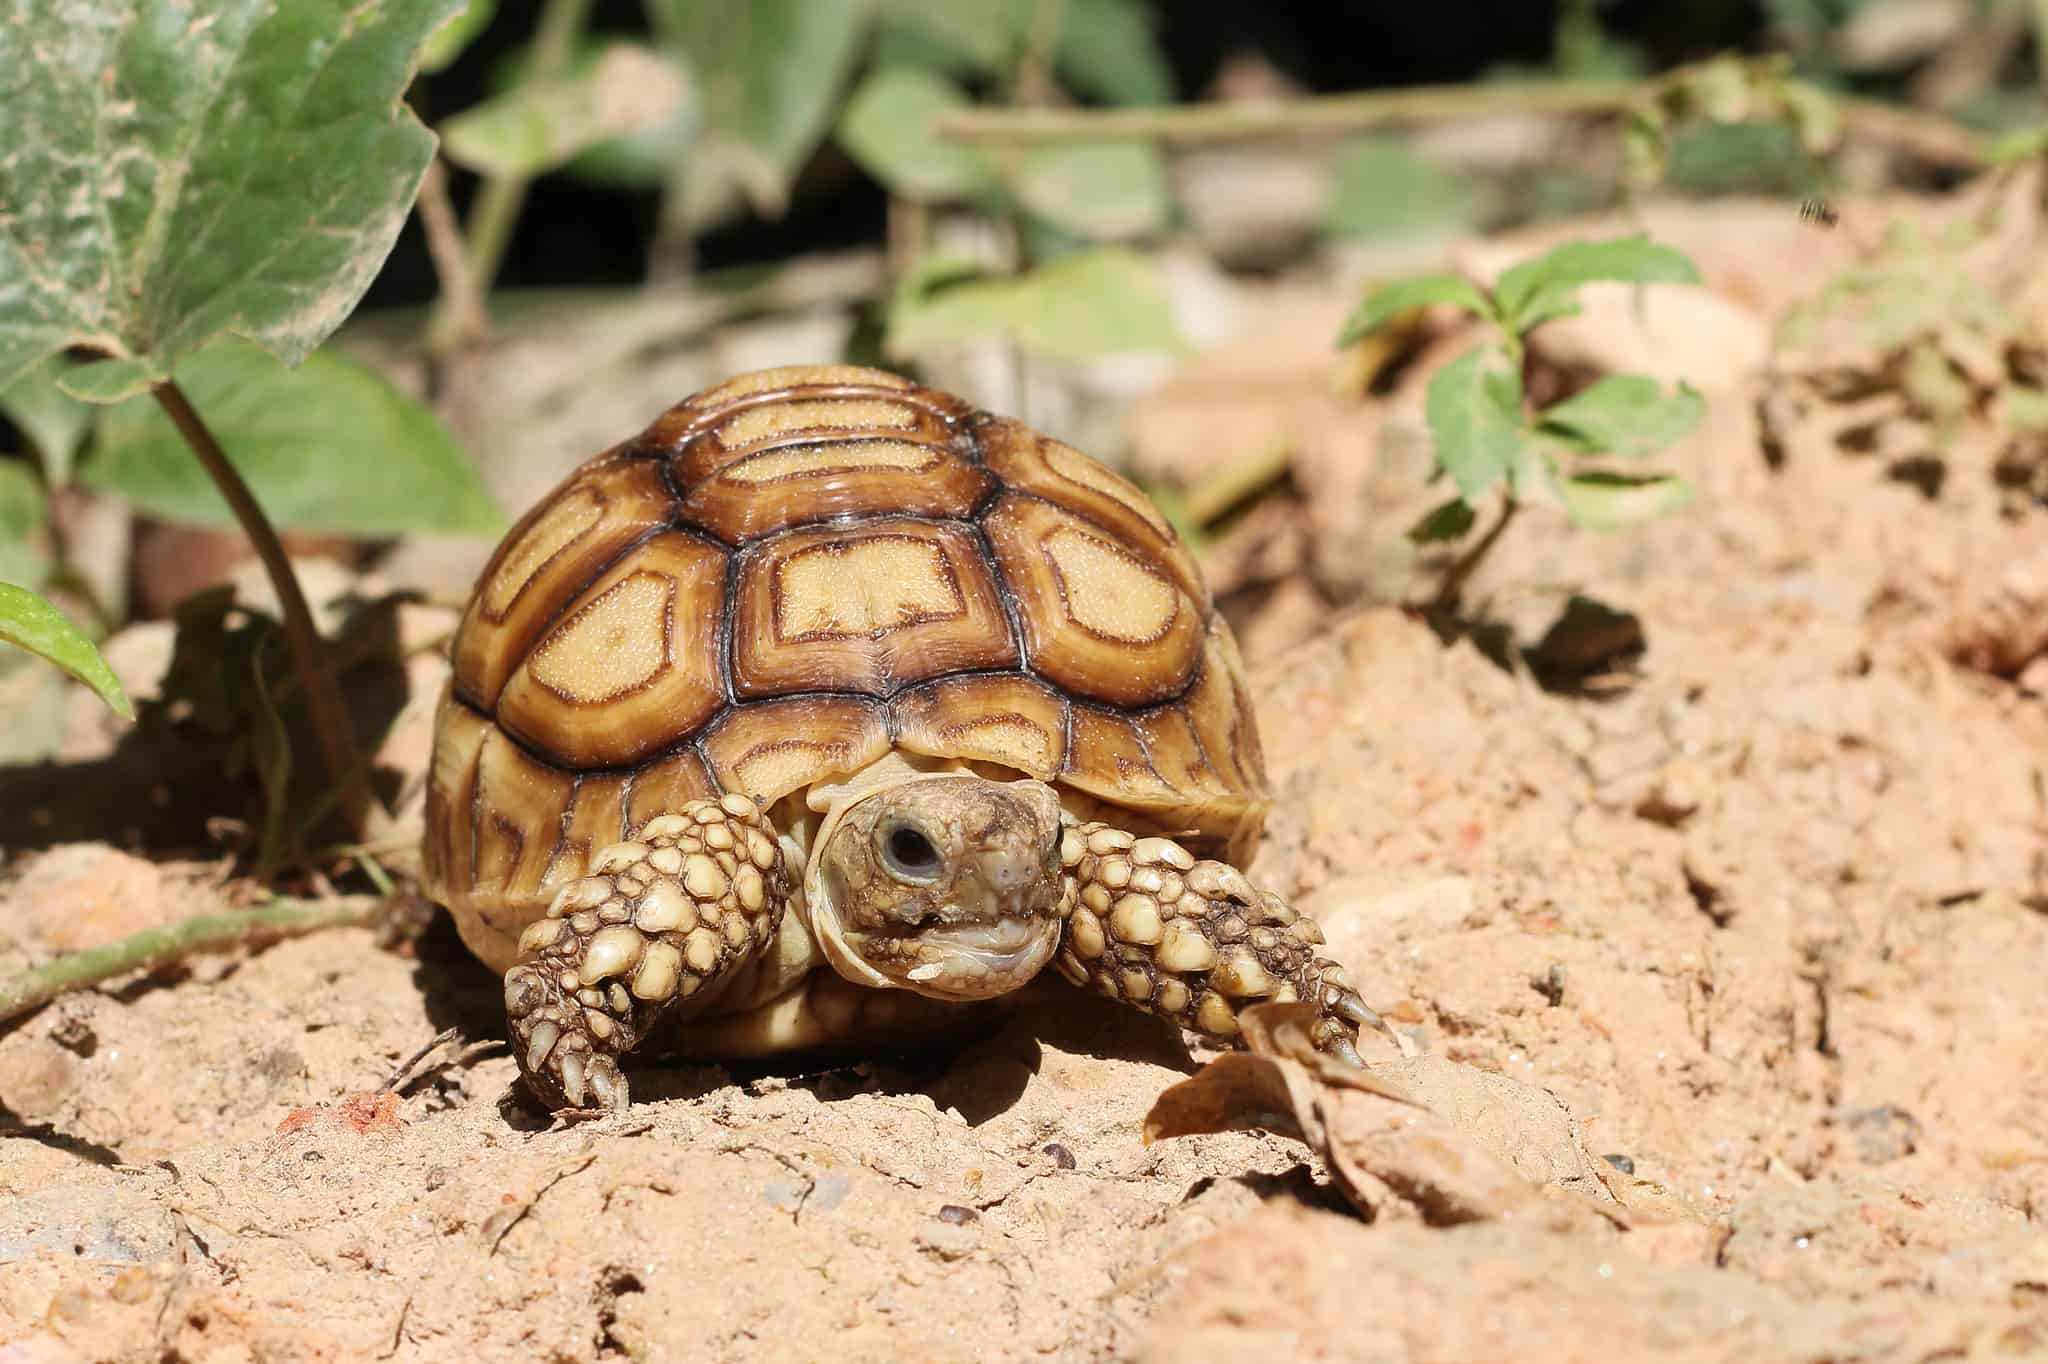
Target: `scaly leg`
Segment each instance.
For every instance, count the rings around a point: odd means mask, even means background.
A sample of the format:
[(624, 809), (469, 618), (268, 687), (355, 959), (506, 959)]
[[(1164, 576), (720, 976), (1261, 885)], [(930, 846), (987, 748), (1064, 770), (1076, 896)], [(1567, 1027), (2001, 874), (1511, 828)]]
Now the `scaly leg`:
[(587, 876), (564, 885), (544, 917), (527, 927), (520, 940), (521, 961), (505, 974), (506, 1009), (520, 1070), (528, 1086), (551, 1107), (582, 1108), (586, 1094), (617, 1112), (629, 1101), (628, 1085), (616, 1061), (640, 1042), (664, 1008), (691, 997), (765, 948), (777, 934), (789, 893), (776, 833), (753, 801), (731, 794), (697, 801), (647, 822), (638, 839), (599, 850)]
[(1319, 1009), (1312, 1038), (1319, 1049), (1361, 1066), (1355, 1043), (1361, 1025), (1387, 1031), (1340, 965), (1313, 953), (1324, 938), (1315, 923), (1273, 893), (1255, 888), (1241, 872), (1225, 863), (1197, 859), (1177, 843), (1161, 837), (1138, 837), (1108, 825), (1094, 822), (1067, 826), (1062, 839), (1064, 937), (1054, 964), (1067, 979), (1171, 1020), (1218, 1042), (1237, 1043), (1240, 1009), (1262, 1002), (1306, 1001)]

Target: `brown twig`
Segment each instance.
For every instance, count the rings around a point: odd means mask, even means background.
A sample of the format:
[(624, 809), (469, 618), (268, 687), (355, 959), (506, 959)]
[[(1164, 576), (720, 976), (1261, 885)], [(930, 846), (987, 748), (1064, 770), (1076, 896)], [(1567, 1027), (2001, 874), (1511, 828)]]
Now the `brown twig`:
[[(518, 175), (487, 175), (472, 204), (465, 241), (474, 286), (479, 293), (488, 291), (498, 272), (525, 199), (530, 178)], [(593, 0), (545, 0), (535, 31), (522, 80), (526, 83), (544, 82), (564, 71), (573, 55), (575, 43), (585, 28)], [(470, 339), (457, 308), (457, 301), (443, 294), (430, 314), (426, 342), (429, 353), (443, 354)]]
[(1058, 39), (1065, 15), (1065, 0), (1036, 0), (1026, 38), (1013, 71), (1010, 87), (1010, 103), (1017, 107), (1035, 107), (1047, 104), (1054, 92), (1053, 69)]
[[(932, 126), (937, 135), (956, 141), (1021, 144), (1138, 139), (1180, 146), (1290, 135), (1355, 133), (1389, 125), (1515, 114), (1617, 114), (1636, 106), (1663, 82), (1507, 82), (1472, 85), (1421, 86), (1276, 101), (1213, 103), (1156, 108), (974, 108), (950, 110), (936, 116)], [(1863, 99), (1834, 98), (1846, 128), (1905, 147), (1931, 161), (1971, 170), (1986, 164), (1982, 139), (1971, 130), (1946, 118)]]
[(349, 715), (334, 676), (322, 666), (320, 637), (290, 561), (272, 525), (235, 467), (175, 381), (166, 378), (151, 391), (223, 495), (260, 558), (278, 596), (294, 664), (329, 775), (335, 785), (345, 823), (351, 833), (359, 833), (376, 799), (357, 760)]
[(445, 163), (437, 156), (430, 162), (422, 178), (416, 206), (435, 271), (441, 298), (445, 301), (451, 325), (463, 336), (482, 336), (489, 331), (489, 318), (485, 298), (462, 238), (461, 228), (450, 197)]

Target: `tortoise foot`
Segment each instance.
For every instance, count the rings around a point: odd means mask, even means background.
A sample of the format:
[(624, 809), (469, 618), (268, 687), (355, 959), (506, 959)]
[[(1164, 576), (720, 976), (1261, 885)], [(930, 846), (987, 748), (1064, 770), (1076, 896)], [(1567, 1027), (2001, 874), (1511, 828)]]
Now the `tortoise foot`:
[(1069, 979), (1176, 1022), (1215, 1041), (1238, 1044), (1240, 1010), (1258, 1003), (1301, 1001), (1316, 1005), (1319, 1017), (1311, 1034), (1318, 1048), (1351, 1064), (1364, 1065), (1356, 1046), (1360, 1026), (1387, 1031), (1382, 1019), (1364, 1002), (1344, 967), (1313, 952), (1324, 940), (1317, 925), (1274, 893), (1255, 887), (1239, 870), (1223, 862), (1198, 859), (1169, 838), (1139, 837), (1097, 822), (1072, 826), (1064, 833), (1061, 854), (1066, 881), (1062, 907), (1068, 921), (1056, 967)]
[(648, 822), (638, 839), (604, 848), (591, 860), (591, 874), (563, 886), (543, 918), (528, 926), (520, 940), (521, 959), (504, 977), (507, 1017), (521, 1074), (530, 1089), (552, 1108), (583, 1108), (587, 1099), (615, 1111), (626, 1108), (630, 1091), (617, 1061), (643, 1038), (662, 1011), (699, 993), (767, 946), (778, 930), (788, 891), (779, 846), (763, 813), (745, 796), (729, 795), (717, 800), (697, 800)]

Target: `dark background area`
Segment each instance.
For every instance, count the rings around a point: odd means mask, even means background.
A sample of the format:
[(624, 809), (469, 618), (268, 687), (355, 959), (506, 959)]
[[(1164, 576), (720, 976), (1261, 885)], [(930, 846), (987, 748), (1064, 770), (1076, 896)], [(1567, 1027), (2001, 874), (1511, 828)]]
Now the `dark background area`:
[[(1386, 0), (1173, 0), (1159, 7), (1159, 33), (1182, 99), (1201, 98), (1231, 57), (1254, 52), (1309, 93), (1469, 81), (1501, 62), (1540, 64), (1550, 55), (1559, 6), (1530, 0), (1471, 0), (1435, 5), (1396, 4)], [(499, 279), (499, 287), (626, 286), (642, 280), (658, 204), (655, 193), (604, 189), (559, 175), (534, 182)], [(789, 214), (777, 222), (746, 218), (698, 240), (698, 265), (706, 269), (755, 264), (882, 240), (886, 192), (852, 166), (827, 140), (799, 181)], [(1760, 5), (1737, 0), (1626, 0), (1598, 6), (1599, 22), (1609, 37), (1638, 45), (1654, 70), (1730, 50), (1754, 49), (1769, 21)], [(533, 0), (513, 0), (457, 63), (417, 85), (414, 99), (430, 122), (477, 103), (488, 94), (492, 71), (531, 34), (539, 6)], [(435, 290), (433, 273), (416, 223), (411, 223), (363, 306), (372, 308), (426, 303)], [(590, 32), (645, 33), (641, 0), (598, 0), (588, 26)], [(453, 188), (458, 210), (466, 210), (475, 179), (457, 171)]]

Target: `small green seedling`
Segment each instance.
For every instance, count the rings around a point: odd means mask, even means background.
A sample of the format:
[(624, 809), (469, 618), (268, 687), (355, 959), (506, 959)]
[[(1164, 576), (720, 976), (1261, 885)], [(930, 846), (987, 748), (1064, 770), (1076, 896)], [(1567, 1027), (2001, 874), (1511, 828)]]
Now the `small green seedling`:
[(1665, 514), (1690, 500), (1690, 487), (1671, 474), (1622, 470), (1596, 460), (1631, 461), (1655, 454), (1689, 432), (1705, 412), (1701, 394), (1682, 382), (1670, 396), (1646, 375), (1611, 375), (1540, 411), (1531, 410), (1522, 382), (1526, 337), (1537, 325), (1579, 313), (1578, 287), (1592, 282), (1699, 283), (1698, 271), (1686, 256), (1638, 235), (1605, 241), (1567, 243), (1503, 273), (1490, 293), (1454, 273), (1430, 274), (1394, 281), (1375, 289), (1346, 320), (1336, 344), (1350, 346), (1402, 314), (1437, 303), (1458, 306), (1493, 324), (1496, 334), (1443, 367), (1429, 384), (1424, 407), (1440, 467), (1456, 487), (1456, 495), (1429, 511), (1407, 534), (1418, 544), (1459, 540), (1474, 528), (1481, 507), (1498, 491), (1501, 509), (1494, 524), (1453, 567), (1437, 597), (1437, 606), (1454, 611), (1464, 584), (1522, 503), (1552, 493), (1576, 525), (1605, 529)]

